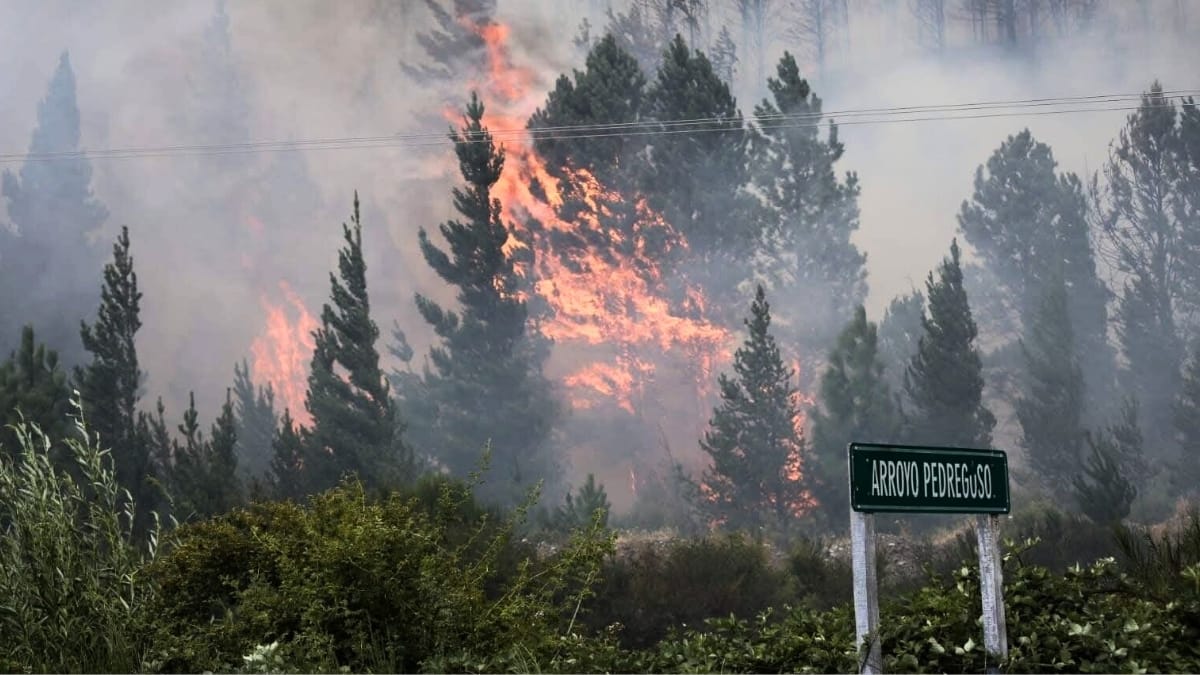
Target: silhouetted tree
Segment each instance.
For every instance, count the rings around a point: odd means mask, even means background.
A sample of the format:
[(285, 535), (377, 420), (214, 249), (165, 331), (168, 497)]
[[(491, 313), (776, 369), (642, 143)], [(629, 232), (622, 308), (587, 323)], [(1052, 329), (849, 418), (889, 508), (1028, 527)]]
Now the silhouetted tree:
[(391, 486), (413, 478), (408, 449), (399, 438), (396, 414), (379, 361), (379, 355), (375, 345), (380, 333), (370, 314), (358, 196), (355, 192), (351, 226), (343, 225), (344, 247), (339, 251), (338, 274), (330, 274), (332, 304), (323, 305), (320, 327), (314, 333), (315, 346), (308, 382), (306, 407), (312, 418), (312, 426), (304, 434), (303, 471), (301, 475), (308, 491), (317, 492), (333, 487), (345, 474), (354, 474), (367, 486)]
[[(92, 169), (89, 161), (80, 149), (80, 113), (76, 98), (76, 81), (67, 53), (63, 54), (38, 109), (37, 122), (29, 147), (30, 156), (15, 175), (5, 169), (0, 184), (13, 230), (0, 225), (0, 305), (6, 309), (0, 317), (0, 346), (16, 347), (22, 324), (32, 323), (41, 339), (58, 351), (66, 369), (81, 365), (88, 359), (78, 341), (78, 322), (95, 312), (94, 280), (102, 265), (103, 251), (92, 245), (89, 238), (107, 221), (108, 211), (92, 194)], [(47, 162), (47, 155), (66, 154)]]
[(72, 434), (69, 418), (71, 393), (66, 374), (59, 368), (57, 352), (36, 341), (33, 326), (26, 326), (22, 331), (20, 347), (5, 361), (0, 364), (0, 448), (6, 450), (15, 459), (20, 451), (17, 436), (11, 427), (23, 420), (38, 425), (56, 445), (55, 450), (61, 450), (63, 441)]
[(795, 397), (794, 372), (783, 364), (779, 348), (769, 331), (771, 322), (770, 307), (760, 285), (751, 306), (751, 316), (745, 322), (750, 334), (734, 355), (733, 376), (721, 374), (718, 380), (722, 404), (715, 410), (699, 446), (711, 460), (711, 467), (703, 472), (693, 496), (693, 504), (711, 519), (731, 528), (756, 527), (789, 528), (799, 509), (806, 508), (810, 497), (802, 466), (805, 440), (797, 424), (801, 414)]
[(464, 477), (477, 466), (481, 452), (490, 441), (492, 464), (479, 493), (483, 499), (514, 503), (537, 481), (555, 478), (559, 467), (551, 446), (551, 435), (560, 407), (542, 370), (546, 352), (528, 331), (526, 302), (513, 258), (503, 248), (512, 231), (501, 221), (501, 205), (491, 194), (504, 166), (504, 152), (497, 149), (482, 122), (485, 106), (472, 94), (461, 131), (451, 134), (465, 185), (454, 190), (455, 207), (464, 219), (447, 221), (438, 228), (449, 249), (439, 248), (422, 228), (418, 237), (424, 258), (437, 275), (457, 288), (458, 312), (447, 310), (423, 295), (416, 295), (417, 308), (441, 340), (430, 352), (430, 365), (410, 390), (400, 392), (410, 420), (413, 443), (457, 476)]
[(963, 285), (959, 248), (956, 240), (952, 243), (950, 256), (942, 261), (936, 281), (932, 271), (927, 278), (928, 315), (922, 314), (923, 334), (905, 376), (905, 388), (912, 411), (904, 411), (906, 434), (913, 441), (923, 444), (987, 448), (996, 419), (981, 401), (984, 384), (980, 355), (975, 345), (977, 330)]

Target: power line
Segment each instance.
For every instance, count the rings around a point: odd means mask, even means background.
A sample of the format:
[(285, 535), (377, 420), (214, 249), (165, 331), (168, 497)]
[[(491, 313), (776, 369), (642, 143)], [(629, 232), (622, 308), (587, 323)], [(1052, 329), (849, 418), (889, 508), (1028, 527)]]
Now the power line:
[[(750, 117), (756, 130), (811, 128), (828, 121), (840, 126), (1016, 117), (1035, 117), (1053, 115), (1137, 110), (1141, 104), (1142, 94), (1103, 94), (1096, 95), (917, 106), (851, 109), (832, 111), (763, 115)], [(59, 161), (83, 159), (116, 159), (179, 156), (210, 156), (285, 151), (370, 148), (417, 148), (443, 146), (453, 143), (447, 134), (417, 133), (409, 134), (198, 145), (184, 145), (46, 153), (0, 153), (0, 165), (31, 161)], [(714, 132), (751, 132), (741, 118), (694, 118), (682, 120), (581, 124), (527, 129), (508, 129), (488, 130), (496, 141), (543, 140), (566, 140)], [(1199, 94), (1199, 89), (1181, 89), (1161, 92), (1170, 106), (1174, 99)], [(1092, 106), (1053, 110), (1043, 108), (1070, 104)], [(1139, 105), (1113, 106), (1113, 104), (1137, 101)], [(468, 138), (466, 142), (483, 142), (483, 139)]]

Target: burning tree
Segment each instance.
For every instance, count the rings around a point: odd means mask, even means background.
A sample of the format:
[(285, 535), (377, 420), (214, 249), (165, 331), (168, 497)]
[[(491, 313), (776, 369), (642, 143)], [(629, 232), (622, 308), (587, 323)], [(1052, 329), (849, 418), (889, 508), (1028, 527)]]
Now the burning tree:
[(696, 505), (714, 521), (729, 527), (771, 527), (787, 530), (792, 519), (804, 512), (812, 501), (801, 470), (801, 457), (805, 444), (798, 393), (792, 382), (796, 373), (785, 366), (778, 346), (769, 331), (772, 316), (762, 286), (758, 286), (749, 317), (745, 322), (750, 334), (734, 356), (735, 379), (723, 374), (719, 377), (722, 405), (716, 409), (700, 446), (713, 462), (694, 489)]

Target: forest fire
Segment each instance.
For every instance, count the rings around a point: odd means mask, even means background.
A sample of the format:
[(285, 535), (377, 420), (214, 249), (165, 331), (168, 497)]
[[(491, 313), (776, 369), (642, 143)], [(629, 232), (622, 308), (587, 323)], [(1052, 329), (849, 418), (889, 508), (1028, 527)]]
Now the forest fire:
[(273, 386), (277, 400), (290, 411), (293, 418), (303, 425), (310, 423), (310, 417), (304, 405), (308, 367), (315, 345), (312, 333), (318, 326), (315, 318), (309, 313), (301, 299), (286, 282), (281, 281), (279, 285), (286, 302), (293, 310), (295, 320), (290, 319), (284, 304), (272, 302), (264, 293), (260, 300), (266, 314), (266, 326), (263, 333), (253, 341), (251, 346), (253, 375), (260, 384), (269, 382)]

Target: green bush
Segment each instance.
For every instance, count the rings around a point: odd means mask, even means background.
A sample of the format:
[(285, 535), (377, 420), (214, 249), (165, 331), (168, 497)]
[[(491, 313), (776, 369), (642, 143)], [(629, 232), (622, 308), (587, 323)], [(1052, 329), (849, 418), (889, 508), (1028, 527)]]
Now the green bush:
[(547, 561), (523, 560), (507, 582), (490, 588), (524, 507), (505, 526), (491, 530), (484, 519), (465, 540), (460, 525), (469, 509), (452, 483), (443, 483), (434, 509), (418, 496), (395, 495), (383, 501), (368, 500), (359, 484), (349, 483), (312, 499), (307, 507), (288, 502), (261, 504), (179, 530), (179, 545), (153, 565), (152, 574), (160, 590), (153, 610), (156, 652), (153, 668), (171, 671), (232, 670), (259, 646), (278, 642), (276, 654), (295, 669), (412, 672), (422, 669), (457, 670), (465, 662), (522, 648), (540, 659), (557, 649), (556, 638), (569, 630), (570, 620), (598, 576), (600, 562), (612, 544), (599, 527), (578, 533), (563, 551)]
[(609, 560), (601, 571), (603, 579), (584, 622), (596, 631), (615, 623), (622, 624), (621, 643), (628, 647), (646, 647), (665, 637), (671, 629), (685, 625), (700, 626), (705, 619), (731, 615), (748, 618), (773, 605), (779, 606), (790, 599), (786, 573), (772, 568), (766, 547), (744, 537), (736, 535), (670, 542), (659, 548), (649, 544)]
[[(51, 440), (39, 427), (22, 422), (12, 426), (20, 449), (15, 462), (7, 452), (0, 452), (0, 646), (0, 670), (47, 672), (131, 672), (141, 667), (143, 644), (137, 630), (137, 613), (150, 596), (140, 572), (145, 557), (154, 557), (159, 531), (156, 523), (146, 548), (138, 544), (131, 532), (135, 505), (128, 493), (119, 487), (108, 451), (100, 449), (88, 431), (77, 395), (71, 400), (78, 437)], [(56, 468), (50, 454), (55, 442), (63, 443), (77, 467), (72, 472)]]

